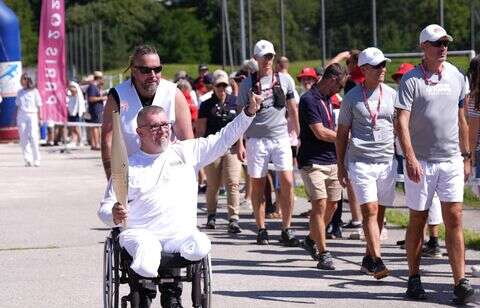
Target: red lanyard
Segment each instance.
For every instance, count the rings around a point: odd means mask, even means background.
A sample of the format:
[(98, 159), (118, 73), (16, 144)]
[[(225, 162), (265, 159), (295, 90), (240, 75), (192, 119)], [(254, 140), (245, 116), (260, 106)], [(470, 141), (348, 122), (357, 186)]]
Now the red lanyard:
[(328, 107), (323, 98), (320, 98), (320, 101), (325, 112), (327, 116), (328, 128), (333, 129), (334, 129), (333, 116), (333, 110), (331, 102), (330, 101), (329, 102), (330, 98), (327, 98), (328, 103), (329, 101)]
[(442, 67), (437, 73), (438, 77), (438, 81), (436, 82), (431, 81), (427, 76), (426, 71), (423, 65), (423, 63), (419, 64), (419, 65), (421, 69), (424, 81), (425, 81), (426, 85), (435, 85), (439, 83), (442, 77), (441, 70), (442, 72)]
[[(379, 112), (380, 111), (381, 99), (383, 95), (383, 90), (381, 84), (379, 84), (379, 90), (380, 92), (376, 111), (372, 112), (369, 105), (367, 95), (367, 89), (366, 89), (364, 84), (362, 84), (362, 90), (364, 101), (365, 106), (368, 111), (369, 112), (372, 125), (373, 128), (375, 128)], [(375, 92), (375, 90), (371, 93)]]

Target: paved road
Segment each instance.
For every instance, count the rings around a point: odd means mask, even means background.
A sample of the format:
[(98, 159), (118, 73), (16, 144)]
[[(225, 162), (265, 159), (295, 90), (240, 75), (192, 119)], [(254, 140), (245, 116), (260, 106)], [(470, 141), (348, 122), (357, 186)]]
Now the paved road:
[[(2, 269), (0, 284), (1, 307), (101, 307), (101, 280), (103, 241), (107, 232), (96, 216), (97, 205), (103, 193), (105, 182), (98, 153), (87, 150), (76, 150), (69, 154), (62, 154), (49, 148), (42, 148), (43, 159), (41, 168), (24, 168), (18, 145), (14, 144), (0, 144), (0, 262)], [(393, 275), (381, 281), (360, 274), (359, 269), (364, 245), (363, 241), (341, 240), (329, 240), (329, 246), (335, 257), (336, 271), (328, 272), (316, 269), (316, 264), (301, 248), (284, 248), (275, 242), (267, 247), (254, 245), (255, 237), (255, 224), (247, 209), (243, 209), (242, 226), (246, 229), (239, 236), (232, 236), (225, 232), (226, 225), (225, 200), (221, 198), (219, 228), (209, 233), (213, 243), (213, 260), (215, 307), (317, 307), (321, 305), (341, 307), (439, 307), (450, 303), (452, 283), (447, 259), (433, 260), (424, 260), (424, 285), (431, 294), (429, 301), (421, 303), (404, 300), (407, 267), (404, 252), (393, 244), (403, 236), (403, 231), (389, 226), (389, 239), (383, 243), (383, 256)], [(293, 223), (299, 235), (306, 235), (307, 220), (296, 217)], [(268, 221), (273, 239), (279, 239), (279, 221)], [(471, 265), (479, 263), (479, 252), (467, 251), (467, 263)], [(206, 220), (203, 199), (199, 200), (199, 225), (203, 225)], [(300, 213), (308, 207), (307, 202), (299, 199), (294, 213)], [(479, 286), (480, 279), (472, 278), (472, 284)], [(185, 296), (185, 305), (190, 300)]]

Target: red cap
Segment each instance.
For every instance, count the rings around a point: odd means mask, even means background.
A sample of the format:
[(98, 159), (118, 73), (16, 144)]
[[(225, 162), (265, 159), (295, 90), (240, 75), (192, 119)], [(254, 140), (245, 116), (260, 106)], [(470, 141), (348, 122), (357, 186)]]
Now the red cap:
[(300, 71), (299, 75), (297, 75), (297, 80), (301, 81), (301, 78), (307, 77), (311, 77), (317, 79), (318, 77), (316, 72), (314, 68), (306, 67)]
[(394, 80), (398, 78), (400, 78), (406, 73), (413, 69), (414, 69), (414, 65), (413, 65), (409, 63), (401, 63), (396, 72), (391, 76)]

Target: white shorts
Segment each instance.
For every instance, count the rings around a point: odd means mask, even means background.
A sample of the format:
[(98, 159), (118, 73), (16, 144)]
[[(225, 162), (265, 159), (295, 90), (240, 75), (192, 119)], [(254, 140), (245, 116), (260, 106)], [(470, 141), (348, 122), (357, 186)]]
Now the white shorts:
[(434, 194), (431, 204), (429, 208), (427, 223), (429, 225), (437, 225), (443, 223), (442, 213), (441, 208), (441, 204), (437, 194)]
[(265, 177), (268, 171), (268, 164), (271, 160), (274, 166), (276, 171), (293, 171), (293, 163), (291, 147), (289, 138), (287, 137), (279, 139), (261, 138), (249, 138), (246, 143), (247, 169), (249, 176), (253, 178), (260, 178)]
[(353, 162), (348, 163), (348, 170), (349, 178), (359, 204), (362, 205), (371, 202), (378, 202), (379, 205), (386, 206), (393, 206), (395, 195), (395, 181), (397, 166), (396, 160), (392, 159), (392, 161), (385, 163), (375, 163)]
[(419, 161), (423, 172), (422, 176), (419, 183), (415, 183), (405, 176), (406, 203), (409, 208), (416, 211), (424, 211), (429, 209), (432, 204), (432, 199), (436, 191), (441, 202), (463, 202), (464, 178), (464, 170), (463, 161), (461, 157), (444, 162), (433, 162)]

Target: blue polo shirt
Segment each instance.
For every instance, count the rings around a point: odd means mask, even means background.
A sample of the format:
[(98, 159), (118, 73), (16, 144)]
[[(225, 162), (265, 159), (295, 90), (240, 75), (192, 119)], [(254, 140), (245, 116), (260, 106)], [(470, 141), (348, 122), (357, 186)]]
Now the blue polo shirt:
[(321, 101), (323, 100), (328, 110), (331, 110), (331, 103), (330, 98), (322, 96), (317, 87), (313, 87), (313, 88), (301, 96), (299, 106), (300, 136), (301, 143), (297, 157), (299, 168), (315, 164), (326, 165), (336, 164), (336, 156), (335, 143), (323, 141), (316, 137), (310, 127), (311, 124), (322, 123), (324, 127), (325, 127), (335, 130), (334, 124), (335, 120), (332, 112), (331, 123), (329, 122), (329, 118)]

